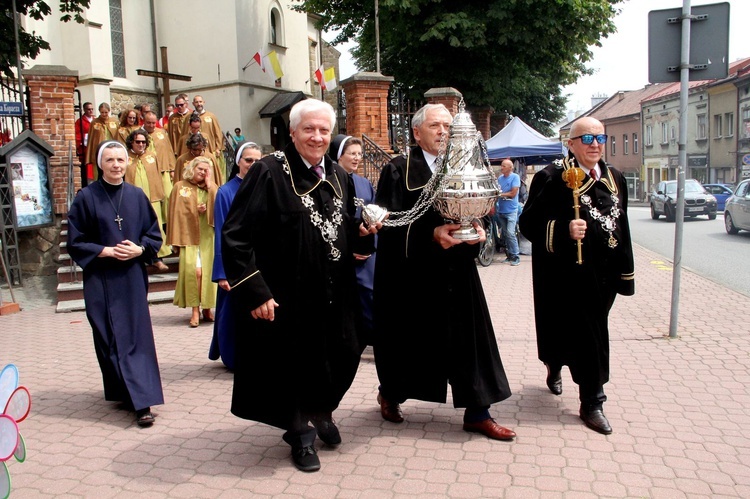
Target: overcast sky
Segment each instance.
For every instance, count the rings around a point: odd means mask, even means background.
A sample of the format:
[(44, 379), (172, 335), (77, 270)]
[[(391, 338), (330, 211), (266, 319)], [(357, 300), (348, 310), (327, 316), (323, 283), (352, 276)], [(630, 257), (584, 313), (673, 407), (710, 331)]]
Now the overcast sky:
[[(601, 94), (610, 96), (620, 90), (634, 90), (642, 88), (648, 83), (648, 15), (650, 11), (683, 7), (683, 0), (629, 0), (620, 6), (621, 13), (615, 17), (617, 32), (602, 40), (602, 47), (594, 47), (591, 52), (595, 55), (589, 66), (596, 74), (582, 78), (575, 84), (566, 88), (563, 93), (570, 94), (568, 111), (585, 111), (591, 107), (591, 96)], [(750, 0), (727, 0), (730, 6), (729, 39), (729, 63), (750, 56)], [(341, 79), (345, 79), (357, 71), (349, 56), (347, 44), (335, 47), (343, 53), (340, 62)], [(696, 0), (690, 2), (691, 7), (724, 2)], [(325, 40), (334, 38), (324, 35)]]

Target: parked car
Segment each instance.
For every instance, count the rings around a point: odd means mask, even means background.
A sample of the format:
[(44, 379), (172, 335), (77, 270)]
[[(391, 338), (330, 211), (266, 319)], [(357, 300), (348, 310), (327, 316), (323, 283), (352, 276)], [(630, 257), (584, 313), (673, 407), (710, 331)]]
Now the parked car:
[[(685, 179), (685, 209), (684, 214), (687, 218), (702, 215), (707, 215), (709, 220), (715, 220), (717, 211), (717, 202), (715, 197), (706, 191), (702, 185), (695, 179)], [(677, 198), (677, 180), (663, 181), (656, 184), (650, 198), (651, 218), (657, 220), (660, 215), (664, 215), (667, 221), (671, 222), (675, 221)]]
[(733, 186), (730, 184), (703, 184), (703, 186), (709, 193), (713, 194), (717, 201), (717, 211), (724, 211), (725, 207), (725, 203), (729, 196), (733, 195)]
[(725, 229), (728, 234), (736, 234), (741, 230), (750, 231), (750, 179), (746, 179), (739, 184), (735, 190), (733, 195), (727, 199), (724, 214)]

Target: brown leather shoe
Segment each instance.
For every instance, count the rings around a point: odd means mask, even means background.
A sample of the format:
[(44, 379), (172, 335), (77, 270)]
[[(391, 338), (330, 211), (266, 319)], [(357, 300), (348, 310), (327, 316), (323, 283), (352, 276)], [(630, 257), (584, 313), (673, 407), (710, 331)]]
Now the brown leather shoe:
[(480, 433), (492, 439), (506, 441), (511, 440), (516, 437), (516, 432), (501, 426), (493, 419), (490, 418), (482, 421), (470, 423), (464, 423), (463, 427), (464, 431)]
[(159, 260), (158, 260), (153, 263), (153, 265), (157, 270), (161, 272), (165, 272), (169, 270), (169, 267), (163, 261)]
[(377, 397), (377, 400), (380, 405), (381, 409), (381, 416), (387, 421), (395, 423), (400, 423), (404, 421), (402, 411), (399, 403), (394, 403), (382, 397), (380, 392)]

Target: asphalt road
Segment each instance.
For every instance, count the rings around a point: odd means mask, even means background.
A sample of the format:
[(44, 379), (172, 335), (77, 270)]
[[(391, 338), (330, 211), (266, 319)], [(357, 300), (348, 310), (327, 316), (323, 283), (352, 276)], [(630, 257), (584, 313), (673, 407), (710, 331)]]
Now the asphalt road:
[[(684, 223), (681, 262), (682, 268), (691, 270), (717, 283), (724, 285), (745, 295), (750, 297), (750, 232), (741, 231), (736, 235), (728, 235), (724, 228), (723, 212), (719, 212), (716, 220), (711, 221), (704, 216), (686, 219)], [(663, 255), (666, 261), (673, 262), (675, 250), (675, 223), (668, 223), (662, 216), (657, 220), (651, 220), (649, 206), (631, 206), (628, 210), (633, 241), (646, 248)], [(665, 297), (667, 301), (671, 295), (671, 289), (667, 289)]]

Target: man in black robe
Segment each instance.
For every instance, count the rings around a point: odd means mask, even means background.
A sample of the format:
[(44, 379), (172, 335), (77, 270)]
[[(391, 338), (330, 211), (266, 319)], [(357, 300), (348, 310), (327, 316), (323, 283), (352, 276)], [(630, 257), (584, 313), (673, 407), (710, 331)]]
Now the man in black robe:
[[(459, 224), (446, 223), (441, 215), (431, 207), (422, 216), (406, 225), (385, 227), (379, 232), (374, 284), (374, 309), (375, 331), (373, 346), (380, 386), (378, 398), (383, 419), (397, 423), (404, 421), (400, 404), (409, 398), (442, 403), (446, 403), (447, 385), (451, 385), (454, 407), (465, 408), (463, 430), (481, 433), (492, 439), (511, 440), (516, 436), (514, 432), (497, 424), (488, 411), (491, 404), (508, 398), (511, 393), (498, 350), (491, 319), (474, 259), (478, 255), (479, 241), (467, 242), (453, 238), (449, 232), (460, 228)], [(414, 206), (433, 172), (442, 136), (448, 132), (452, 119), (445, 105), (428, 104), (415, 113), (412, 123), (417, 147), (413, 147), (406, 158), (399, 157), (386, 164), (381, 173), (375, 203), (391, 212), (409, 210)], [(485, 231), (477, 227), (482, 241)]]
[(148, 281), (146, 267), (156, 255), (162, 243), (158, 220), (149, 200), (141, 189), (123, 182), (128, 156), (125, 146), (116, 141), (106, 141), (100, 145), (97, 161), (101, 171), (98, 181), (90, 184), (78, 193), (68, 212), (68, 250), (73, 260), (83, 268), (84, 299), (87, 317), (92, 328), (96, 353), (103, 378), (105, 400), (123, 402), (123, 407), (136, 411), (136, 421), (139, 426), (149, 426), (155, 421), (149, 406), (163, 404), (164, 400), (147, 297)]
[[(580, 417), (589, 428), (608, 435), (613, 431), (603, 412), (603, 404), (607, 398), (602, 387), (609, 379), (609, 344), (608, 315), (617, 294), (634, 295), (634, 265), (627, 209), (628, 193), (625, 179), (619, 171), (610, 167), (601, 159), (607, 139), (602, 123), (592, 117), (584, 117), (573, 123), (568, 141), (569, 155), (565, 160), (551, 165), (534, 175), (526, 204), (520, 218), (520, 230), (532, 244), (532, 269), (536, 328), (539, 359), (547, 366), (547, 385), (553, 394), (562, 394), (561, 368), (565, 364), (569, 367), (573, 381), (579, 385)], [(575, 172), (580, 172), (579, 219), (575, 216), (572, 187), (576, 184)]]
[(368, 232), (355, 219), (354, 191), (345, 170), (325, 156), (335, 122), (335, 113), (329, 104), (308, 98), (295, 105), (289, 113), (293, 144), (258, 161), (243, 180), (224, 223), (222, 234), (222, 256), (226, 277), (230, 285), (229, 298), (236, 322), (235, 375), (231, 410), (236, 416), (265, 423), (286, 430), (283, 438), (291, 446), (294, 465), (302, 471), (317, 471), (321, 465), (314, 444), (316, 432), (324, 443), (334, 447), (342, 440), (331, 416), (353, 381), (364, 346), (359, 336), (360, 315), (353, 258), (356, 242), (372, 244), (372, 237), (357, 237)]

